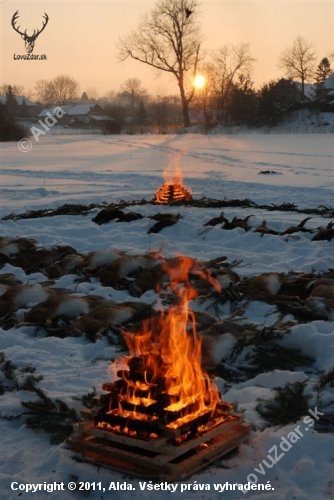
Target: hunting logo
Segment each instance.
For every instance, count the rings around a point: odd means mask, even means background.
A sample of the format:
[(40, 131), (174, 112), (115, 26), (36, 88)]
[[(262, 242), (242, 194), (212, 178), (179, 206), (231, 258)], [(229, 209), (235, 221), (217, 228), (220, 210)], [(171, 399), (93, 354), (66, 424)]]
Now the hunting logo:
[(37, 32), (34, 28), (34, 33), (30, 36), (27, 35), (27, 28), (24, 32), (20, 31), (20, 26), (16, 27), (16, 23), (19, 17), (19, 11), (16, 11), (12, 18), (12, 19), (11, 23), (13, 28), (16, 32), (20, 34), (24, 41), (27, 54), (31, 54), (33, 52), (36, 39), (45, 28), (48, 22), (49, 18), (47, 14), (45, 12), (44, 16), (42, 28), (37, 30)]

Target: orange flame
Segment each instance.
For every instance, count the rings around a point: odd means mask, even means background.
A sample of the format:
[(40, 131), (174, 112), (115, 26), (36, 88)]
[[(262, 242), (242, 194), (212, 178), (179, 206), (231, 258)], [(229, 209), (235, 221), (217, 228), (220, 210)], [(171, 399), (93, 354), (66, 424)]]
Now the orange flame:
[[(189, 276), (190, 272), (208, 280), (220, 291), (220, 285), (215, 279), (197, 265), (196, 261), (188, 257), (181, 256), (164, 265), (170, 279), (170, 288), (178, 298), (178, 303), (163, 311), (156, 320), (148, 320), (144, 322), (142, 331), (137, 333), (125, 332), (124, 337), (131, 355), (121, 359), (122, 366), (127, 363), (130, 371), (121, 370), (121, 376), (127, 384), (127, 392), (124, 397), (129, 403), (138, 401), (142, 406), (149, 405), (157, 399), (157, 387), (163, 386), (163, 395), (166, 401), (165, 412), (181, 412), (173, 423), (169, 424), (170, 428), (175, 428), (205, 413), (209, 412), (213, 415), (220, 400), (219, 392), (211, 382), (208, 374), (203, 371), (201, 364), (201, 341), (196, 332), (195, 319), (188, 306), (190, 300), (196, 298), (196, 290), (190, 285)], [(138, 381), (134, 382), (130, 376), (131, 366), (131, 359), (139, 363), (137, 368), (142, 375), (141, 389), (136, 388)], [(145, 401), (140, 401), (137, 394), (144, 386), (146, 390)]]
[(166, 184), (176, 184), (183, 185), (183, 172), (180, 166), (176, 165), (170, 165), (164, 170), (163, 174), (165, 181)]

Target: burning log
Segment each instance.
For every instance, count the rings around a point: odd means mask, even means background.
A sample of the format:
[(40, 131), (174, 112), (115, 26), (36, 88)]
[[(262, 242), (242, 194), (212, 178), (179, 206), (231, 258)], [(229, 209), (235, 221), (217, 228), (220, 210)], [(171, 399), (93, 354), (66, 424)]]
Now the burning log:
[(187, 188), (183, 185), (183, 175), (182, 171), (180, 167), (174, 166), (173, 168), (169, 167), (164, 171), (165, 182), (157, 191), (154, 198), (153, 202), (160, 204), (168, 204), (175, 203), (186, 202), (191, 200), (191, 190)]
[(164, 204), (168, 204), (182, 202), (186, 202), (191, 200), (191, 191), (183, 186), (184, 185), (176, 184), (165, 183), (158, 189), (155, 195), (154, 199), (154, 203)]

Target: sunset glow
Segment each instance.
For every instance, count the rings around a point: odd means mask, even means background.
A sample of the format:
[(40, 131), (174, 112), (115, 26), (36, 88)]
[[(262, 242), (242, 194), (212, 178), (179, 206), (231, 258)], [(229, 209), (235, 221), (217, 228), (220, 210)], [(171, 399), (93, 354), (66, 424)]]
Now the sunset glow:
[[(49, 80), (63, 74), (71, 76), (78, 81), (81, 93), (93, 88), (99, 96), (119, 90), (128, 78), (137, 77), (149, 93), (169, 95), (178, 93), (177, 81), (172, 76), (131, 60), (121, 63), (117, 56), (119, 40), (137, 27), (141, 18), (153, 8), (157, 0), (132, 0), (107, 2), (99, 0), (93, 3), (87, 0), (74, 0), (69, 3), (64, 1), (38, 0), (15, 4), (8, 1), (0, 3), (2, 26), (0, 41), (0, 49), (2, 64), (0, 68), (0, 79), (2, 83), (22, 85), (27, 90), (33, 91), (37, 80)], [(287, 0), (272, 2), (249, 0), (220, 1), (207, 0), (200, 2), (200, 25), (204, 38), (203, 49), (207, 55), (223, 46), (234, 46), (244, 42), (249, 43), (251, 55), (255, 60), (251, 76), (256, 88), (269, 81), (283, 76), (278, 64), (281, 53), (299, 34), (312, 43), (318, 60), (331, 54), (333, 35), (333, 8), (331, 0), (297, 0), (289, 4), (289, 9), (285, 8)], [(36, 41), (33, 54), (45, 55), (46, 59), (27, 62), (13, 58), (26, 53), (23, 38), (12, 28), (11, 19), (18, 9), (19, 15), (16, 25), (31, 36), (35, 30), (41, 30), (45, 13), (49, 20), (47, 25)], [(88, 39), (82, 40), (82, 33), (89, 33)], [(195, 83), (195, 89), (203, 88)]]
[(194, 78), (193, 84), (194, 84), (195, 89), (200, 90), (204, 88), (206, 84), (206, 80), (207, 81), (204, 75), (200, 74), (197, 74)]

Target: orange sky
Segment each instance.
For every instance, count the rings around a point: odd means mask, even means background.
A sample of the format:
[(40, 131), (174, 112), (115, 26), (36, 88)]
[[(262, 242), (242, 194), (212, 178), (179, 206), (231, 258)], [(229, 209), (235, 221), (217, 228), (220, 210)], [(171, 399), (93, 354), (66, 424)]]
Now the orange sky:
[[(10, 0), (0, 0), (1, 29), (0, 42), (1, 65), (0, 70), (0, 83), (16, 83), (32, 90), (36, 81), (40, 79), (51, 79), (60, 74), (67, 74), (79, 82), (81, 92), (94, 87), (100, 96), (112, 90), (117, 91), (128, 78), (138, 77), (150, 93), (177, 94), (177, 87), (172, 77), (135, 61), (117, 62), (117, 45), (119, 37), (128, 33), (137, 26), (141, 16), (152, 9), (156, 0), (103, 0), (89, 1), (85, 0), (65, 1), (38, 0), (21, 2)], [(280, 54), (300, 35), (313, 44), (319, 61), (334, 52), (334, 4), (332, 0), (201, 0), (202, 20), (201, 24), (204, 41), (203, 47), (208, 51), (230, 44), (249, 42), (252, 56), (256, 59), (252, 76), (256, 86), (283, 75), (278, 66)], [(49, 15), (49, 23), (36, 42), (33, 54), (47, 54), (47, 60), (37, 61), (14, 60), (14, 54), (25, 54), (24, 42), (11, 26), (11, 18), (17, 9), (21, 17), (16, 24), (28, 29), (28, 35), (32, 34), (34, 28), (41, 28), (44, 11)]]

